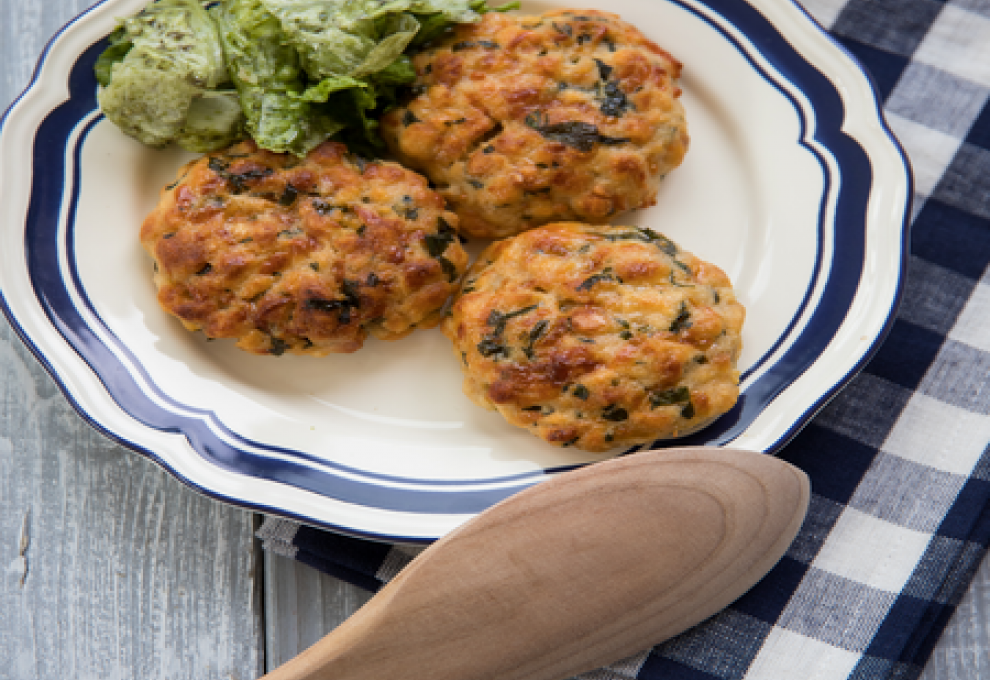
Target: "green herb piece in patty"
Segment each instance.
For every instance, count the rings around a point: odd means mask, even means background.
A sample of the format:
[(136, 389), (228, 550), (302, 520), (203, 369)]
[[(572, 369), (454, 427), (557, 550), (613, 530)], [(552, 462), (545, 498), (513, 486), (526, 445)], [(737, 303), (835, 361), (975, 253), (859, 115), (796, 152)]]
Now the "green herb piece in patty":
[(597, 126), (589, 123), (577, 121), (570, 121), (552, 124), (546, 123), (546, 117), (538, 112), (532, 112), (525, 119), (525, 124), (538, 132), (546, 138), (574, 148), (582, 152), (589, 152), (594, 148), (595, 144), (616, 145), (628, 142), (629, 138), (612, 137), (599, 133)]
[(603, 114), (607, 116), (616, 117), (622, 116), (625, 111), (632, 106), (616, 81), (609, 81), (601, 88), (600, 92), (601, 102), (600, 109)]
[(602, 417), (606, 420), (616, 422), (623, 421), (628, 419), (628, 414), (627, 410), (614, 404), (611, 404), (605, 408), (602, 413)]
[(680, 387), (672, 388), (657, 392), (650, 392), (649, 397), (652, 408), (689, 402), (690, 398), (690, 391), (685, 385)]
[(606, 240), (613, 241), (634, 240), (652, 244), (657, 246), (661, 251), (673, 258), (678, 252), (678, 248), (671, 240), (649, 228), (640, 227), (627, 231), (598, 233), (597, 235)]
[(265, 178), (273, 174), (274, 170), (270, 168), (257, 168), (253, 167), (239, 172), (230, 172), (231, 163), (222, 156), (211, 156), (208, 161), (208, 168), (226, 180), (231, 192), (235, 194), (242, 194), (249, 188), (251, 183)]
[(597, 283), (605, 281), (615, 281), (621, 284), (621, 279), (618, 278), (610, 267), (606, 267), (602, 272), (593, 275), (580, 284), (576, 289), (578, 291), (590, 291)]
[(449, 283), (452, 283), (456, 281), (458, 277), (458, 273), (455, 265), (450, 260), (443, 256), (439, 256), (435, 259), (440, 263), (442, 270), (446, 276)]
[(487, 326), (494, 327), (493, 333), (500, 334), (503, 332), (508, 321), (513, 318), (524, 315), (538, 308), (539, 304), (535, 304), (509, 312), (504, 313), (497, 310), (492, 310), (486, 322)]
[(613, 70), (613, 67), (596, 58), (595, 60), (599, 72), (599, 76), (602, 81), (608, 81), (610, 77)]
[(294, 203), (299, 193), (297, 189), (290, 184), (287, 184), (278, 202), (282, 207), (289, 207)]
[(512, 318), (524, 315), (538, 308), (538, 304), (505, 313), (495, 310), (490, 313), (486, 323), (492, 329), (477, 346), (479, 353), (485, 357), (508, 358), (510, 352), (501, 337), (504, 332), (507, 322)]
[(352, 319), (352, 310), (360, 308), (359, 282), (345, 279), (341, 285), (342, 299), (329, 300), (315, 297), (307, 299), (305, 304), (307, 308), (323, 312), (338, 311), (338, 321), (342, 324), (349, 324)]
[(455, 241), (457, 235), (455, 230), (442, 217), (438, 217), (438, 229), (436, 234), (427, 234), (424, 238), (424, 244), (431, 257), (438, 258), (444, 253), (449, 245)]
[(529, 333), (527, 345), (523, 349), (525, 355), (531, 360), (534, 358), (535, 354), (534, 346), (546, 331), (550, 324), (549, 320), (544, 319), (536, 323)]
[(485, 336), (477, 346), (477, 350), (483, 357), (488, 358), (494, 357), (497, 358), (508, 358), (508, 349), (499, 338), (490, 334)]
[(270, 343), (269, 354), (276, 356), (281, 356), (285, 352), (289, 345), (282, 339), (277, 337), (271, 336)]
[(690, 312), (684, 302), (682, 302), (677, 316), (670, 325), (669, 331), (675, 333), (689, 328), (693, 325), (690, 319)]

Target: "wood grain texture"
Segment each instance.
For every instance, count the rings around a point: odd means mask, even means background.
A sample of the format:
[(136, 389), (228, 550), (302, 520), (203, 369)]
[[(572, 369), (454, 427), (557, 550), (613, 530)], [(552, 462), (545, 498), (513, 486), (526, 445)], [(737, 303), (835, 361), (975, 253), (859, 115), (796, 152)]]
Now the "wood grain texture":
[(265, 593), (266, 633), (266, 672), (282, 665), (315, 643), (327, 633), (334, 629), (371, 598), (370, 592), (313, 569), (299, 562), (267, 551), (264, 559), (266, 583)]
[[(260, 674), (263, 661), (262, 631), (252, 514), (218, 504), (189, 490), (147, 460), (104, 439), (78, 417), (49, 378), (12, 332), (5, 320), (0, 320), (0, 679), (22, 680), (77, 679), (249, 679)], [(46, 42), (64, 23), (91, 4), (90, 0), (26, 2), (0, 0), (0, 111), (25, 87)]]
[(719, 448), (674, 448), (612, 459), (558, 476), (500, 502), (430, 546), (350, 619), (293, 661), (265, 676), (274, 680), (375, 680), (412, 674), (437, 680), (559, 680), (627, 658), (690, 628), (728, 605), (754, 585), (781, 557), (802, 525), (809, 498), (809, 481), (802, 471), (778, 459), (757, 453)]
[(252, 514), (219, 504), (193, 493), (144, 458), (110, 443), (82, 422), (5, 326), (0, 334), (0, 577), (0, 660), (0, 677), (19, 680), (60, 678), (181, 679), (256, 678), (262, 667), (261, 622), (256, 585)]
[(968, 590), (938, 642), (919, 680), (945, 680), (990, 678), (990, 559), (985, 558)]

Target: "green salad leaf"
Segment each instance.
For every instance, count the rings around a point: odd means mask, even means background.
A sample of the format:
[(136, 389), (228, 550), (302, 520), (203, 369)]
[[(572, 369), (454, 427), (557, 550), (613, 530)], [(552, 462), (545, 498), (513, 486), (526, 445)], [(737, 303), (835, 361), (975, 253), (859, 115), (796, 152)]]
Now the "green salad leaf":
[(278, 152), (290, 151), (302, 155), (342, 127), (314, 111), (310, 103), (298, 97), (306, 87), (306, 79), (297, 53), (293, 47), (285, 43), (279, 20), (268, 12), (260, 0), (233, 0), (216, 4), (210, 12), (217, 23), (231, 78), (238, 92), (248, 132), (261, 147)]
[(418, 31), (419, 24), (414, 17), (395, 6), (409, 3), (395, 2), (380, 3), (375, 0), (262, 0), (266, 7), (280, 22), (285, 36), (298, 52), (307, 74), (316, 81), (331, 76), (346, 75), (356, 77), (366, 76), (388, 65), (400, 55)]
[(110, 83), (113, 65), (121, 61), (130, 51), (134, 43), (128, 38), (124, 27), (120, 25), (108, 38), (108, 46), (97, 59), (94, 68), (96, 79), (100, 86), (105, 87)]
[(193, 99), (188, 110), (185, 122), (181, 131), (174, 140), (178, 145), (190, 151), (204, 153), (225, 147), (242, 138), (245, 121), (237, 91), (232, 88), (222, 90), (206, 90)]
[(263, 148), (302, 155), (333, 135), (364, 155), (379, 155), (381, 148), (377, 118), (398, 102), (401, 88), (416, 79), (409, 54), (448, 31), (453, 24), (477, 21), (484, 12), (518, 8), (517, 2), (490, 9), (484, 0), (223, 0), (203, 3), (197, 0), (156, 0), (137, 15), (122, 22), (95, 64), (101, 109), (124, 132), (154, 147), (174, 142), (198, 153), (219, 149), (248, 134)]
[[(197, 0), (158, 0), (135, 17), (125, 20), (111, 39), (111, 44), (97, 62), (97, 76), (104, 85), (99, 94), (100, 106), (106, 116), (128, 134), (151, 146), (162, 146), (177, 140), (188, 148), (199, 150), (219, 144), (229, 144), (243, 135), (240, 117), (231, 115), (231, 108), (216, 93), (228, 77), (215, 24)], [(207, 92), (211, 93), (209, 102), (198, 102)]]
[[(412, 49), (420, 48), (441, 37), (451, 29), (452, 23), (448, 16), (442, 12), (427, 13), (415, 12), (415, 16), (420, 23), (420, 29), (411, 44)], [(520, 9), (520, 2), (513, 0), (497, 7), (488, 7), (486, 0), (471, 0), (468, 4), (469, 9), (480, 16), (489, 12), (506, 12)]]

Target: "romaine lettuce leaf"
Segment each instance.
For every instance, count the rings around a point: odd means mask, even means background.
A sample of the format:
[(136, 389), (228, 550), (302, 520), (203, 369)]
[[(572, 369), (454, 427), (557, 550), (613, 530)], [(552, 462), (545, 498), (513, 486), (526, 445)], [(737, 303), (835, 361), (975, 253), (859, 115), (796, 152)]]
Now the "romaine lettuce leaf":
[(404, 51), (419, 30), (419, 22), (409, 13), (385, 17), (375, 23), (381, 25), (380, 29), (383, 36), (377, 44), (366, 54), (361, 62), (349, 75), (356, 77), (370, 76), (387, 67), (402, 55)]
[[(421, 13), (416, 10), (415, 17), (420, 23), (420, 29), (410, 46), (415, 49), (419, 48), (441, 37), (451, 29), (453, 23), (461, 23), (452, 21), (449, 16), (442, 13)], [(479, 15), (491, 12), (505, 12), (520, 9), (520, 3), (516, 0), (512, 0), (496, 7), (488, 7), (486, 0), (472, 0), (467, 4), (471, 10)]]
[[(189, 82), (184, 74), (165, 69), (159, 71), (142, 60), (126, 58), (113, 67), (111, 83), (98, 94), (100, 106), (105, 115), (127, 134), (150, 146), (161, 147), (170, 143), (182, 132), (189, 109), (200, 90)], [(148, 87), (148, 81), (154, 76), (154, 87)]]
[(415, 81), (415, 73), (410, 58), (401, 54), (395, 61), (365, 78), (359, 79), (348, 76), (331, 76), (308, 88), (300, 97), (316, 106), (341, 125), (342, 131), (338, 137), (353, 151), (367, 157), (376, 157), (381, 155), (383, 144), (378, 133), (378, 118), (383, 112), (396, 105), (398, 87)]
[(342, 139), (349, 145), (365, 155), (380, 155), (382, 147), (376, 118), (396, 104), (396, 88), (414, 81), (415, 73), (405, 53), (421, 28), (416, 12), (446, 26), (453, 22), (474, 22), (481, 16), (469, 5), (484, 6), (484, 1), (475, 0), (259, 0), (279, 22), (286, 40), (296, 51), (310, 86), (299, 96), (345, 129)]
[[(103, 113), (126, 133), (151, 146), (163, 146), (178, 138), (202, 139), (201, 133), (185, 130), (190, 111), (197, 99), (227, 80), (227, 73), (216, 29), (208, 14), (196, 0), (159, 0), (134, 17), (125, 20), (105, 59), (98, 63), (106, 80), (109, 65), (109, 78), (98, 96)], [(218, 144), (229, 143), (242, 135), (240, 118), (210, 116), (210, 136)], [(227, 125), (224, 130), (216, 126), (221, 119)], [(197, 126), (203, 119), (201, 114), (197, 114)], [(124, 43), (130, 43), (130, 48), (123, 52)]]
[[(291, 152), (301, 156), (341, 129), (344, 125), (311, 104), (320, 99), (304, 97), (307, 82), (297, 51), (287, 41), (277, 18), (267, 11), (261, 0), (227, 0), (214, 6), (210, 11), (218, 26), (231, 77), (239, 93), (242, 110), (247, 118), (247, 130), (261, 147), (278, 152)], [(360, 81), (349, 81), (337, 87), (352, 87), (360, 85)]]
[(233, 89), (227, 90), (207, 90), (194, 99), (189, 109), (181, 132), (176, 136), (175, 141), (184, 149), (195, 152), (204, 153), (226, 147), (243, 137), (244, 118), (237, 91)]
[(297, 96), (298, 99), (313, 103), (325, 103), (333, 93), (343, 90), (359, 87), (370, 87), (366, 81), (348, 76), (331, 76), (308, 88), (303, 92)]
[[(333, 135), (367, 154), (378, 155), (382, 147), (377, 119), (397, 102), (400, 87), (413, 82), (416, 76), (407, 53), (446, 32), (453, 23), (473, 22), (490, 10), (482, 0), (206, 0), (157, 0), (110, 35), (108, 46), (95, 65), (96, 76), (103, 88), (98, 97), (105, 114), (127, 133), (152, 146), (161, 146), (173, 141), (193, 151), (209, 151), (228, 145), (248, 132), (262, 148), (302, 155)], [(513, 2), (496, 9), (502, 11), (519, 5)]]
[(111, 79), (113, 65), (123, 60), (134, 45), (127, 37), (125, 27), (121, 26), (108, 37), (108, 46), (99, 56), (94, 66), (94, 71), (97, 81), (101, 87), (106, 87)]
[(439, 15), (449, 23), (464, 23), (477, 21), (481, 16), (470, 7), (470, 0), (261, 0), (269, 11), (279, 19), (286, 36), (299, 53), (303, 66), (310, 78), (317, 80), (336, 75), (365, 76), (396, 61), (419, 31), (419, 23), (414, 14)]
[(415, 81), (416, 73), (411, 60), (407, 55), (400, 55), (397, 59), (384, 68), (368, 77), (374, 83), (381, 86), (391, 86), (410, 85)]

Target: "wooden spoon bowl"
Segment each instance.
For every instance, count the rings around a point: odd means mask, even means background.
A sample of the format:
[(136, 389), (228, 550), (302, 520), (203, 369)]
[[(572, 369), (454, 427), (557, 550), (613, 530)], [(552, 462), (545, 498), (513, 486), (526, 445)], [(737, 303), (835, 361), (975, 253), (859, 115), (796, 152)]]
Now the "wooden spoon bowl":
[(495, 505), (430, 546), (350, 619), (295, 659), (265, 677), (271, 680), (420, 678), (432, 680), (556, 680), (597, 668), (644, 650), (691, 627), (718, 612), (751, 588), (782, 556), (800, 528), (809, 500), (809, 478), (797, 468), (765, 454), (718, 448), (683, 448), (632, 454), (558, 475)]

